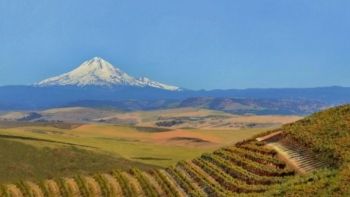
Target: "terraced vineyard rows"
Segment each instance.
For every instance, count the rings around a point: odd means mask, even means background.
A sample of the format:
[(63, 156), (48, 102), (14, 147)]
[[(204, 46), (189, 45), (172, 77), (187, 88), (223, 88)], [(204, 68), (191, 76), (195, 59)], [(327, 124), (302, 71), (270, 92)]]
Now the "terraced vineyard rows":
[(272, 142), (267, 145), (271, 147), (279, 150), (280, 154), (289, 159), (291, 162), (300, 173), (307, 173), (315, 170), (321, 168), (326, 168), (328, 164), (324, 161), (320, 161), (320, 160), (316, 158), (315, 154), (306, 148), (302, 146), (298, 146), (289, 139), (290, 140), (281, 140), (277, 142)]
[(64, 178), (52, 180), (47, 180), (40, 183), (26, 182), (21, 182), (17, 184), (7, 185), (3, 186), (1, 196), (28, 196), (33, 197), (46, 196), (53, 197), (66, 196), (70, 197), (81, 196), (123, 196), (127, 197), (146, 196), (163, 196), (178, 197), (189, 196), (193, 197), (210, 196), (220, 197), (242, 195), (258, 195), (268, 190), (271, 186), (281, 183), (294, 174), (292, 170), (288, 169), (285, 164), (276, 158), (276, 151), (263, 147), (264, 144), (256, 141), (248, 141), (236, 145), (218, 150), (210, 154), (204, 154), (200, 157), (193, 160), (180, 162), (175, 166), (162, 170), (141, 171), (137, 169), (133, 169), (129, 171), (114, 171), (110, 173), (99, 174), (91, 176), (76, 176), (72, 178)]

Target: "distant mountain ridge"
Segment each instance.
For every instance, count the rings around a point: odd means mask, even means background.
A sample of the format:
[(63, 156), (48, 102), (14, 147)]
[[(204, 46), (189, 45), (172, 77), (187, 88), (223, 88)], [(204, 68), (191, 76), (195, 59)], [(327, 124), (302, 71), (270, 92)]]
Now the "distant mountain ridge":
[(145, 77), (135, 78), (129, 75), (118, 68), (115, 67), (111, 64), (105, 60), (99, 57), (94, 57), (94, 58), (83, 63), (77, 68), (70, 72), (43, 80), (36, 84), (34, 84), (41, 87), (54, 86), (77, 86), (81, 87), (88, 86), (121, 86), (144, 87), (149, 87), (162, 89), (172, 91), (177, 91), (181, 90), (180, 88), (175, 86), (169, 85), (155, 81)]
[(278, 88), (211, 90), (190, 90), (158, 82), (145, 77), (136, 78), (129, 75), (100, 57), (96, 57), (84, 62), (77, 68), (69, 72), (43, 80), (33, 85), (7, 86), (0, 86), (0, 111), (19, 110), (38, 110), (66, 106), (103, 107), (111, 107), (124, 110), (142, 110), (157, 109), (173, 107), (189, 107), (206, 108), (225, 111), (230, 113), (287, 114), (307, 114), (327, 107), (341, 104), (350, 103), (350, 88), (334, 86), (330, 87), (306, 88)]
[[(4, 86), (0, 87), (0, 111), (19, 110), (38, 110), (66, 106), (103, 107), (111, 107), (129, 110), (159, 109), (170, 106), (206, 108), (226, 111), (231, 113), (296, 114), (307, 114), (327, 107), (341, 104), (350, 103), (350, 88), (340, 87), (309, 88), (299, 89), (253, 89), (239, 90), (235, 89), (229, 90), (194, 91), (192, 90), (172, 91), (150, 87), (120, 86), (68, 86)], [(259, 107), (254, 108), (255, 104)]]
[(306, 115), (320, 110), (329, 107), (329, 105), (325, 103), (315, 101), (301, 100), (297, 99), (293, 100), (281, 99), (246, 99), (224, 98), (202, 97), (191, 97), (193, 98), (182, 99), (166, 99), (144, 100), (134, 100), (112, 101), (103, 100), (105, 101), (89, 100), (78, 101), (62, 106), (65, 107), (83, 107), (104, 108), (121, 110), (126, 111), (132, 111), (155, 110), (160, 109), (183, 108), (198, 108), (222, 111), (235, 114), (250, 114), (263, 115), (270, 114), (277, 115), (275, 114), (284, 115)]

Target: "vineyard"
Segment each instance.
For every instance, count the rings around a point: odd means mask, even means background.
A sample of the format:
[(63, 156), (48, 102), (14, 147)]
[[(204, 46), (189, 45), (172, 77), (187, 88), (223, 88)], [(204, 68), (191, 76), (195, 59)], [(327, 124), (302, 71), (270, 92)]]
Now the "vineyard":
[[(215, 197), (238, 196), (328, 196), (332, 195), (339, 196), (349, 196), (350, 170), (349, 160), (350, 120), (350, 106), (344, 106), (316, 114), (304, 120), (283, 127), (282, 144), (285, 149), (291, 148), (296, 151), (291, 153), (291, 157), (305, 155), (311, 160), (301, 161), (300, 165), (308, 166), (315, 161), (320, 160), (312, 166), (314, 170), (301, 175), (280, 159), (280, 153), (270, 147), (267, 141), (258, 141), (254, 138), (208, 153), (189, 161), (182, 161), (173, 166), (163, 169), (142, 170), (134, 169), (125, 171), (117, 170), (111, 172), (92, 175), (85, 175), (46, 180), (40, 182), (24, 181), (13, 184), (1, 185), (0, 190), (0, 196), (19, 197), (39, 197), (43, 196), (54, 197), (64, 196), (71, 197), (80, 196), (84, 197), (105, 196), (123, 196), (127, 197), (146, 196), (183, 197), (187, 196), (194, 197), (211, 196)], [(333, 126), (323, 125), (326, 131), (322, 130), (322, 126), (326, 121)], [(319, 137), (317, 131), (329, 138)], [(310, 158), (313, 153), (319, 156)], [(272, 134), (271, 132), (262, 135)], [(309, 150), (306, 155), (305, 150)], [(333, 150), (334, 154), (330, 154)]]
[(200, 157), (189, 161), (180, 162), (175, 166), (164, 169), (156, 169), (148, 171), (143, 171), (136, 169), (132, 169), (128, 171), (115, 171), (108, 173), (89, 176), (78, 176), (53, 180), (47, 180), (40, 182), (32, 182), (26, 181), (15, 184), (6, 185), (2, 186), (2, 196), (53, 196), (141, 196), (172, 196), (176, 197), (187, 196), (234, 196), (239, 194), (246, 195), (260, 194), (266, 191), (272, 186), (283, 182), (290, 177), (294, 175), (294, 171), (290, 169), (282, 162), (276, 158), (276, 152), (263, 146), (265, 144), (254, 141), (247, 141), (249, 142), (239, 144), (221, 149), (209, 154), (204, 154)]

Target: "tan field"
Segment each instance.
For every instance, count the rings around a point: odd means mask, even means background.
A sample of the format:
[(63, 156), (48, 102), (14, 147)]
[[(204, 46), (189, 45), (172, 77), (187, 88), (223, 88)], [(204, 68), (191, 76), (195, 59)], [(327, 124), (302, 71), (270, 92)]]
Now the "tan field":
[[(150, 111), (124, 113), (120, 113), (100, 119), (111, 123), (115, 120), (129, 122), (134, 122), (136, 126), (156, 127), (160, 127), (176, 129), (183, 128), (219, 129), (231, 129), (252, 128), (273, 127), (288, 123), (293, 122), (302, 118), (301, 116), (293, 116), (271, 115), (235, 115), (219, 111), (203, 109), (189, 108), (177, 108), (179, 109), (174, 109)], [(181, 124), (175, 124), (171, 126), (163, 126), (156, 123), (164, 121), (171, 121), (173, 120), (180, 120)]]

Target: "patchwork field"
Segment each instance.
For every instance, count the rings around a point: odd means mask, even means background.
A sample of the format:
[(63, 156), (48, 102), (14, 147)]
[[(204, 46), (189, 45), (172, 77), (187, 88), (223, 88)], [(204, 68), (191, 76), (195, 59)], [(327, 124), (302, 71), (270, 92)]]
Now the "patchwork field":
[(263, 115), (254, 115), (250, 114), (244, 115), (236, 115), (220, 111), (196, 108), (179, 108), (160, 110), (128, 112), (123, 112), (114, 110), (77, 107), (69, 107), (67, 108), (62, 108), (50, 109), (42, 111), (28, 112), (10, 112), (0, 115), (0, 120), (7, 121), (47, 122), (64, 122), (87, 123), (103, 123), (123, 125), (128, 125), (144, 127), (158, 127), (176, 129), (192, 128), (211, 129), (229, 129), (252, 128), (258, 128), (277, 127), (283, 124), (293, 122), (302, 118), (301, 116)]
[(150, 111), (146, 111), (123, 113), (119, 113), (99, 119), (95, 119), (95, 121), (114, 123), (127, 122), (132, 123), (137, 126), (156, 127), (170, 128), (174, 129), (185, 128), (218, 129), (229, 129), (252, 128), (266, 128), (277, 127), (283, 124), (293, 122), (302, 118), (299, 116), (265, 115), (236, 115), (220, 111), (194, 108), (178, 108), (172, 109)]
[[(0, 158), (5, 161), (0, 164), (0, 182), (11, 182), (22, 179), (52, 178), (74, 174), (88, 174), (98, 172), (104, 172), (115, 169), (128, 169), (134, 167), (145, 169), (165, 168), (175, 164), (180, 161), (194, 158), (200, 155), (237, 142), (280, 125), (286, 122), (290, 122), (300, 117), (288, 116), (236, 116), (216, 111), (189, 108), (168, 110), (126, 113), (113, 111), (98, 110), (83, 108), (49, 109), (42, 112), (17, 112), (5, 113), (0, 124)], [(155, 123), (159, 121), (180, 118), (184, 119), (183, 123), (171, 126), (160, 126)], [(23, 116), (27, 121), (11, 120), (4, 120), (4, 117), (14, 119)], [(28, 115), (41, 119), (40, 121), (31, 121), (27, 120)], [(70, 123), (63, 121), (75, 116), (76, 123)], [(219, 125), (214, 122), (228, 121), (231, 124), (223, 124)], [(105, 121), (100, 121), (103, 116)], [(118, 122), (124, 124), (112, 124)]]

